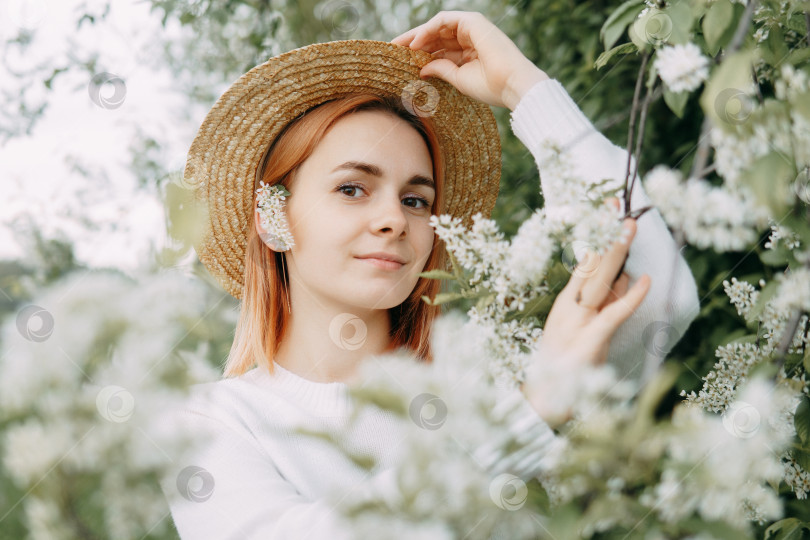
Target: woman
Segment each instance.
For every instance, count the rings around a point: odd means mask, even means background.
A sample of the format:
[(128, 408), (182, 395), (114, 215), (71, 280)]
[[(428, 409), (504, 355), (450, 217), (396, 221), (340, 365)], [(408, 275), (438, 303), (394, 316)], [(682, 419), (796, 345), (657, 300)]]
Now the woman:
[[(418, 299), (437, 293), (438, 282), (417, 277), (424, 270), (443, 267), (446, 261), (428, 220), (433, 213), (448, 213), (469, 220), (477, 210), (489, 216), (497, 189), (500, 156), (494, 120), (486, 105), (509, 107), (513, 131), (536, 156), (545, 137), (571, 145), (577, 173), (592, 180), (623, 179), (627, 154), (596, 131), (559, 84), (533, 65), (498, 28), (477, 13), (443, 12), (387, 44), (352, 40), (297, 49), (247, 73), (223, 95), (209, 114), (191, 148), (185, 175), (210, 215), (209, 233), (196, 249), (209, 269), (243, 305), (225, 379), (197, 387), (183, 420), (212, 436), (194, 455), (176, 461), (177, 473), (163, 484), (181, 538), (342, 538), (324, 495), (350, 491), (371, 480), (329, 446), (292, 430), (300, 422), (335, 428), (345, 424), (351, 408), (346, 385), (356, 380), (357, 366), (368, 356), (403, 347), (430, 361), (429, 329), (438, 311)], [(544, 360), (582, 364), (602, 363), (609, 356), (630, 377), (644, 352), (641, 336), (645, 328), (666, 316), (680, 336), (697, 313), (696, 285), (658, 213), (652, 210), (638, 221), (625, 220), (634, 244), (616, 243), (586, 277), (575, 275), (559, 295), (548, 318), (543, 344)], [(554, 436), (544, 419), (543, 381), (531, 379), (505, 397), (519, 403), (534, 435), (525, 449), (502, 458), (517, 475), (529, 478)], [(356, 450), (384, 461), (399, 441), (386, 413), (367, 413), (350, 436)], [(253, 190), (282, 183), (291, 195), (266, 208)], [(426, 106), (409, 101), (419, 76), (430, 77), (434, 100)], [(631, 198), (635, 209), (649, 202), (638, 183)]]

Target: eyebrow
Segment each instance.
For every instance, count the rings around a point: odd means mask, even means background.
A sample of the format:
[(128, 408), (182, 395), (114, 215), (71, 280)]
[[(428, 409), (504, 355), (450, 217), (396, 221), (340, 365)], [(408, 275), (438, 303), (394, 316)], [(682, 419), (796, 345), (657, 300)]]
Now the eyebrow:
[[(343, 170), (357, 170), (369, 175), (379, 177), (384, 176), (381, 168), (371, 163), (356, 161), (348, 161), (337, 166), (332, 172), (335, 172)], [(407, 185), (424, 185), (435, 190), (435, 184), (432, 178), (417, 174), (414, 175), (408, 180)]]

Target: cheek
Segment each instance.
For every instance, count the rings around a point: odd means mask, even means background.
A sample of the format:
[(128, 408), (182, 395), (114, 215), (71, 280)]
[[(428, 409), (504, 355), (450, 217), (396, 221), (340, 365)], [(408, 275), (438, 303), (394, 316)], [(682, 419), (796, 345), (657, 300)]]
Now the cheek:
[(433, 228), (426, 221), (424, 225), (420, 225), (418, 228), (414, 229), (415, 237), (415, 241), (418, 251), (422, 258), (427, 259), (433, 246), (435, 233)]

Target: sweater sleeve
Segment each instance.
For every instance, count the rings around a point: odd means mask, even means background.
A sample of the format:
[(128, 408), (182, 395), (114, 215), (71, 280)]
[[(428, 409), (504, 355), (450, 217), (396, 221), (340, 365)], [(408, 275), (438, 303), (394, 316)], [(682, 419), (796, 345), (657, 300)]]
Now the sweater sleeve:
[(474, 456), (492, 476), (506, 473), (515, 475), (526, 481), (552, 468), (556, 453), (564, 443), (538, 414), (518, 388), (497, 388), (498, 400), (493, 413), (502, 417), (507, 428), (506, 437), (513, 438), (517, 444), (494, 439), (476, 449)]
[(326, 501), (306, 499), (279, 473), (270, 457), (244, 434), (221, 420), (191, 409), (175, 412), (188, 428), (202, 437), (182, 458), (175, 460), (171, 472), (161, 479), (161, 487), (167, 499), (177, 532), (182, 540), (205, 540), (213, 538), (228, 540), (247, 539), (264, 540), (300, 538), (345, 540), (351, 538), (336, 512)]
[[(651, 277), (650, 289), (641, 305), (615, 333), (610, 346), (608, 360), (616, 369), (619, 376), (639, 380), (645, 369), (655, 368), (681, 337), (699, 312), (699, 303), (694, 278), (658, 210), (653, 208), (637, 220), (637, 232), (631, 245), (625, 269), (629, 276), (631, 286), (643, 273)], [(611, 187), (624, 185), (628, 155), (626, 150), (613, 144), (593, 126), (557, 80), (548, 79), (535, 84), (522, 98), (511, 115), (511, 126), (514, 133), (532, 153), (539, 167), (543, 141), (552, 140), (570, 153), (574, 174), (593, 183), (609, 178)], [(651, 204), (637, 177), (631, 196), (632, 209), (638, 209)], [(553, 178), (545, 178), (540, 169), (541, 186), (547, 208), (555, 207)]]

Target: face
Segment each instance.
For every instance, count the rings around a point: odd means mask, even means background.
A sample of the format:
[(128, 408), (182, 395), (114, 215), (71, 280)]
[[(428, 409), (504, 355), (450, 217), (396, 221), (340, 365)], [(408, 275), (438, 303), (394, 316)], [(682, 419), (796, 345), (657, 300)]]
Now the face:
[[(387, 309), (402, 303), (412, 292), (430, 254), (435, 233), (429, 223), (435, 192), (433, 185), (432, 162), (426, 143), (414, 128), (393, 114), (380, 111), (359, 111), (343, 117), (332, 126), (310, 156), (297, 170), (286, 204), (287, 216), (295, 246), (287, 253), (293, 302), (297, 294), (314, 294), (320, 304), (330, 304), (344, 311)], [(383, 254), (399, 258), (403, 265), (368, 257), (373, 254)]]

